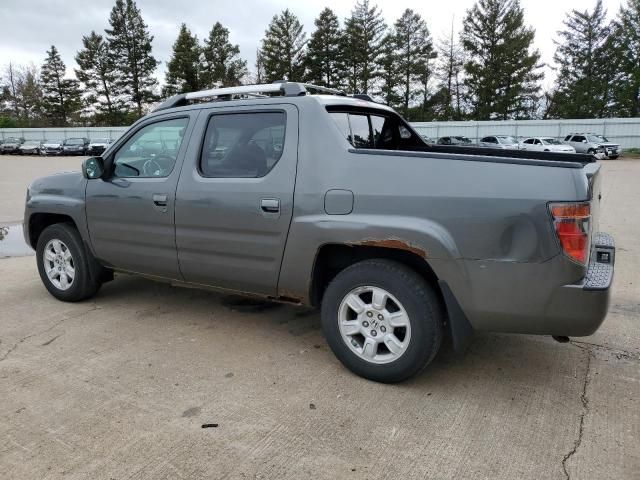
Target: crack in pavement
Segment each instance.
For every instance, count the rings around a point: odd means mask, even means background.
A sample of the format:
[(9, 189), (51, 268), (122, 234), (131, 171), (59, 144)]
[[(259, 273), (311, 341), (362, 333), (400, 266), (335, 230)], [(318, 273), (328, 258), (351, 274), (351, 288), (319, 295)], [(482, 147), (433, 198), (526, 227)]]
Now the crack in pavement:
[(583, 347), (572, 342), (570, 342), (587, 353), (587, 362), (585, 374), (582, 391), (580, 395), (580, 399), (582, 404), (582, 411), (579, 418), (579, 423), (578, 436), (574, 441), (573, 448), (562, 458), (562, 467), (566, 480), (570, 480), (571, 476), (567, 468), (567, 463), (572, 456), (574, 456), (581, 445), (584, 433), (584, 423), (586, 415), (589, 413), (589, 400), (587, 396), (587, 390), (590, 383), (590, 377), (592, 352), (590, 347)]
[[(23, 343), (27, 340), (31, 338), (39, 336), (52, 330), (67, 320), (71, 320), (87, 314), (100, 308), (95, 304), (94, 304), (92, 308), (78, 313), (74, 315), (69, 315), (63, 314), (64, 316), (62, 319), (56, 322), (51, 326), (39, 332), (33, 333), (21, 338), (8, 349), (0, 358), (0, 362), (5, 360)], [(48, 343), (49, 343), (59, 337), (56, 337)]]
[(571, 339), (570, 343), (577, 347), (582, 348), (580, 345), (591, 347), (598, 349), (603, 350), (616, 355), (616, 358), (620, 359), (623, 358), (631, 360), (635, 360), (640, 361), (640, 353), (629, 351), (624, 349), (616, 348), (604, 345), (581, 341)]

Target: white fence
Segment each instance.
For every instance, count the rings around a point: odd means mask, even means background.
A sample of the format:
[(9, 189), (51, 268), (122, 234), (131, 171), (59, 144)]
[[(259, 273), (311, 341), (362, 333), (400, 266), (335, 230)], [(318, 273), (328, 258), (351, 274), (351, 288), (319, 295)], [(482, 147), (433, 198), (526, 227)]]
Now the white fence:
[[(634, 148), (640, 148), (640, 118), (610, 118), (608, 119), (557, 120), (479, 121), (441, 122), (413, 122), (414, 127), (421, 133), (435, 139), (442, 136), (451, 136), (456, 135), (469, 137), (474, 143), (486, 135), (510, 135), (518, 137), (531, 136), (548, 136), (563, 140), (567, 134), (575, 132), (585, 132), (594, 133), (606, 136), (609, 140), (620, 144), (623, 149)], [(0, 139), (11, 137), (20, 137), (33, 140), (59, 140), (70, 137), (107, 138), (116, 139), (126, 131), (127, 127), (76, 127), (74, 128), (35, 128), (31, 129), (11, 128), (0, 129)]]
[(560, 120), (520, 120), (498, 121), (470, 121), (448, 122), (415, 122), (411, 124), (422, 134), (435, 139), (444, 136), (466, 136), (475, 143), (481, 138), (490, 135), (511, 135), (516, 137), (539, 136), (553, 137), (562, 140), (570, 133), (595, 133), (607, 137), (609, 141), (619, 143), (623, 149), (640, 148), (640, 118), (610, 118), (606, 119)]
[(26, 140), (50, 140), (48, 141), (61, 140), (71, 137), (84, 137), (92, 139), (104, 138), (117, 139), (126, 131), (128, 127), (70, 127), (66, 128), (0, 128), (0, 140), (11, 137), (23, 138)]

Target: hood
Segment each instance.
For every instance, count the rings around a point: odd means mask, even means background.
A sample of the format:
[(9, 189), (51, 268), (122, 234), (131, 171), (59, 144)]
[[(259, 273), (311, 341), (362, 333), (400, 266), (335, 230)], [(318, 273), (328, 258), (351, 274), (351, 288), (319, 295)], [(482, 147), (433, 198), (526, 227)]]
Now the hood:
[(21, 149), (31, 149), (40, 148), (40, 144), (29, 144), (25, 143), (20, 146)]
[(101, 147), (105, 147), (109, 144), (102, 142), (97, 142), (95, 143), (93, 142), (89, 144), (89, 147), (94, 147), (96, 146)]
[(619, 144), (614, 143), (610, 142), (597, 142), (598, 145), (604, 147), (619, 147)]

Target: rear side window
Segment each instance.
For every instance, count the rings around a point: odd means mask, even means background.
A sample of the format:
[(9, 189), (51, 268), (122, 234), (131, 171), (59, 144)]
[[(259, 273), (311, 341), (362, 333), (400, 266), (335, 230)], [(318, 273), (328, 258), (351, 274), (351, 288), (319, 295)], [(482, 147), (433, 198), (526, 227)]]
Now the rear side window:
[(286, 116), (285, 112), (249, 112), (251, 113), (219, 114), (211, 116), (206, 131), (200, 161), (200, 171), (203, 176), (214, 178), (256, 178), (265, 176), (275, 165), (282, 156), (285, 136)]
[(367, 115), (349, 114), (349, 118), (351, 130), (352, 145), (356, 148), (371, 148), (373, 145), (368, 117)]
[(347, 112), (329, 111), (330, 116), (345, 139), (355, 148), (368, 148), (392, 150), (415, 147), (424, 147), (426, 143), (405, 126), (400, 118), (394, 115), (387, 116), (363, 112)]
[(567, 135), (564, 140), (565, 141), (570, 141), (571, 137), (571, 135)]
[(587, 139), (583, 136), (574, 136), (572, 140), (574, 142), (582, 142)]

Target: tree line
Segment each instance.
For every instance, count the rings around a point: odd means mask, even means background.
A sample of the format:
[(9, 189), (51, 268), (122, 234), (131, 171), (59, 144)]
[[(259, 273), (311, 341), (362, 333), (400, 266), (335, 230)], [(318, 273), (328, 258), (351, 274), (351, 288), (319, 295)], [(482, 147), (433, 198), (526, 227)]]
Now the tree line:
[(226, 27), (217, 21), (202, 42), (182, 23), (166, 66), (165, 83), (161, 86), (154, 75), (159, 64), (152, 51), (153, 38), (134, 0), (116, 0), (103, 34), (93, 31), (82, 38), (82, 46), (75, 56), (75, 78), (70, 78), (56, 46), (51, 46), (41, 67), (8, 64), (0, 81), (0, 126), (127, 125), (144, 114), (154, 102), (175, 94), (215, 87), (284, 80), (303, 81), (351, 92), (366, 93), (400, 110), (410, 120), (466, 120), (549, 118), (634, 117), (640, 114), (640, 0), (627, 0), (610, 22), (601, 0), (597, 0), (593, 9), (566, 12), (562, 31), (558, 32), (553, 68), (558, 74), (551, 90), (541, 88), (544, 77), (540, 53), (534, 46), (535, 30), (527, 24), (520, 0), (477, 0), (464, 17), (461, 31), (434, 41), (424, 17), (409, 8), (391, 25), (386, 25), (381, 10), (368, 0), (358, 0), (347, 18), (342, 20), (328, 7), (314, 20), (314, 29), (308, 37), (299, 19), (289, 8), (273, 16), (257, 49), (255, 66), (250, 70)]

